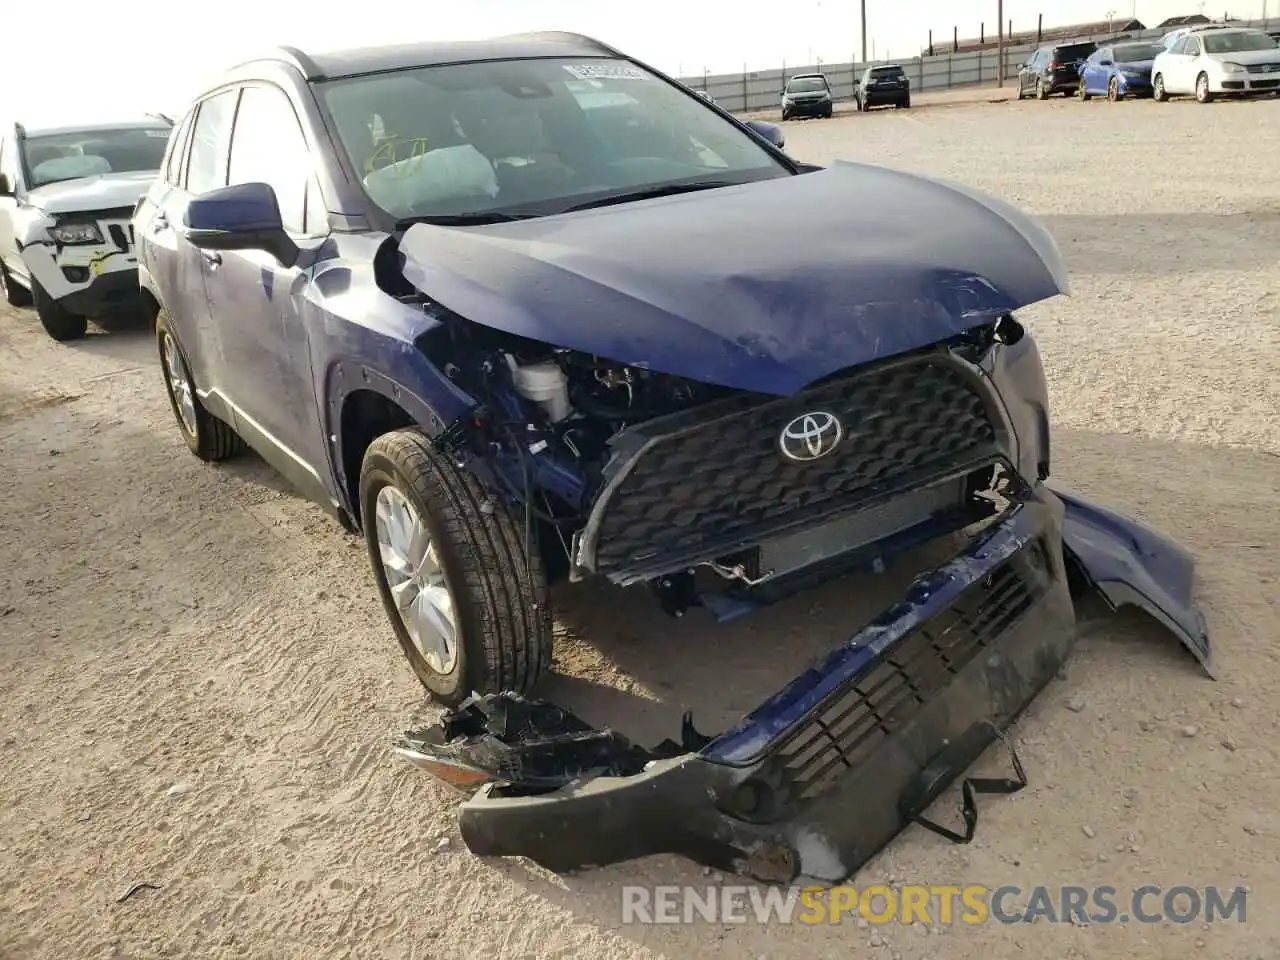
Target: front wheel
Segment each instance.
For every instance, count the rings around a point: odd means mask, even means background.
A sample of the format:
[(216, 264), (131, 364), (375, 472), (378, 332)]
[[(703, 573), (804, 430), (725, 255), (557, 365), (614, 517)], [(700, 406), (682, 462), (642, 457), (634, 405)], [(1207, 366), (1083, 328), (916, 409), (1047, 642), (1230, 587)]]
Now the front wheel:
[(1153, 79), (1153, 99), (1158, 102), (1167, 102), (1168, 96), (1162, 74), (1156, 74)]
[(87, 334), (87, 317), (71, 313), (49, 295), (32, 276), (31, 281), (32, 298), (41, 324), (50, 337), (56, 341), (63, 342), (81, 339)]
[(1036, 98), (1039, 100), (1047, 100), (1049, 95), (1048, 91), (1044, 84), (1042, 77), (1036, 81)]
[(385, 434), (370, 445), (364, 457), (359, 488), (362, 527), (380, 595), (398, 641), (418, 680), (439, 703), (454, 707), (473, 693), (526, 692), (551, 668), (552, 632), (546, 577), (536, 541), (527, 543), (524, 527), (502, 504), (494, 502), (473, 475), (436, 452), (428, 438), (416, 429), (404, 429)]
[(1197, 78), (1195, 92), (1195, 97), (1198, 103), (1205, 104), (1212, 102), (1214, 97), (1209, 88), (1208, 74), (1202, 73)]

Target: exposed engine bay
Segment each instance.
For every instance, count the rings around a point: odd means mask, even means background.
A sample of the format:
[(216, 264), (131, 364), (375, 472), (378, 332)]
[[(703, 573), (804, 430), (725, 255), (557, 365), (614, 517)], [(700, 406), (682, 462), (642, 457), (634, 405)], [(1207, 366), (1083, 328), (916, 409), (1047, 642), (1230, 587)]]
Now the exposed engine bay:
[[(927, 531), (933, 537), (995, 514), (1001, 470), (993, 455), (956, 468), (854, 510), (836, 510), (770, 536), (767, 516), (759, 537), (749, 525), (738, 525), (727, 538), (697, 537), (692, 523), (677, 517), (663, 518), (666, 532), (687, 530), (688, 550), (633, 551), (615, 563), (581, 538), (608, 534), (608, 520), (600, 506), (626, 478), (645, 475), (635, 462), (655, 444), (701, 431), (712, 438), (722, 424), (730, 438), (753, 409), (771, 409), (788, 399), (704, 383), (522, 338), (469, 322), (429, 303), (423, 308), (442, 322), (419, 340), (419, 346), (456, 385), (478, 400), (467, 416), (448, 426), (435, 442), (460, 464), (485, 473), (526, 516), (530, 547), (540, 549), (550, 573), (578, 579), (603, 571), (617, 584), (649, 583), (667, 612), (679, 617), (692, 605), (710, 606), (717, 619), (725, 620), (841, 573), (851, 564), (877, 569), (884, 562), (880, 551), (858, 551), (873, 544), (896, 550), (890, 538), (923, 522), (946, 517)], [(736, 487), (751, 486), (750, 470), (767, 473), (778, 458), (778, 430), (771, 424), (749, 428), (751, 442), (762, 444), (768, 463), (747, 467), (739, 483), (716, 484), (733, 469), (706, 478), (690, 508), (703, 515), (715, 503), (740, 516), (776, 512), (770, 500), (799, 502), (824, 491), (791, 491), (782, 482), (752, 498)], [(1011, 317), (968, 332), (930, 351), (973, 362), (998, 342), (1016, 341), (1022, 331)], [(622, 489), (620, 504), (680, 501), (670, 491)], [(697, 585), (698, 571), (713, 572), (724, 589), (708, 592)], [(669, 477), (698, 471), (693, 464), (652, 469)], [(812, 463), (783, 464), (797, 475)], [(858, 407), (867, 399), (831, 397)], [(839, 374), (814, 386), (841, 382)], [(790, 413), (772, 418), (785, 424)]]

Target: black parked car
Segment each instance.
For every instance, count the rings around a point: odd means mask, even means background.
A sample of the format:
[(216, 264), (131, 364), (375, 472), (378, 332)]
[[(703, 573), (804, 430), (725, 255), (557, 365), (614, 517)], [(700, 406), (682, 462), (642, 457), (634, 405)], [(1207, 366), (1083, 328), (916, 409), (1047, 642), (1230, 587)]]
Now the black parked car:
[(796, 117), (818, 117), (831, 118), (833, 111), (833, 101), (831, 89), (827, 79), (824, 74), (798, 74), (788, 80), (781, 96), (782, 120), (786, 121)]
[(1074, 97), (1079, 87), (1080, 65), (1097, 50), (1097, 44), (1092, 41), (1083, 41), (1044, 46), (1036, 51), (1028, 61), (1022, 65), (1018, 77), (1018, 99), (1031, 94), (1042, 100), (1055, 92)]
[(855, 87), (854, 95), (858, 111), (866, 111), (876, 106), (892, 105), (896, 108), (910, 108), (910, 82), (904, 70), (900, 65), (886, 65), (867, 68)]

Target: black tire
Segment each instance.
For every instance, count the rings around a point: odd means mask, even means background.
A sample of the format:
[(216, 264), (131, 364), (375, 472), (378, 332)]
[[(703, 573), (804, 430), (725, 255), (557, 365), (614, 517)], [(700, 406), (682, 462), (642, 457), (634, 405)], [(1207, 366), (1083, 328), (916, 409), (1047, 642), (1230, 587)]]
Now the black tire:
[(1109, 80), (1108, 89), (1108, 100), (1113, 103), (1123, 100), (1124, 96), (1119, 90), (1117, 78), (1113, 77)]
[(30, 291), (13, 282), (9, 273), (3, 262), (0, 262), (0, 291), (3, 295), (5, 301), (8, 305), (16, 307), (29, 307), (32, 303), (32, 296)]
[[(363, 459), (359, 490), (362, 524), (370, 560), (386, 612), (402, 649), (418, 679), (436, 701), (454, 707), (472, 693), (528, 692), (550, 668), (552, 659), (552, 626), (545, 569), (534, 541), (527, 552), (523, 525), (509, 510), (492, 501), (476, 477), (435, 451), (429, 439), (415, 428), (385, 433), (370, 445)], [(394, 600), (381, 559), (376, 527), (376, 504), (379, 491), (390, 484), (406, 498), (425, 523), (435, 543), (453, 603), (458, 637), (456, 661), (448, 674), (438, 673), (423, 657), (410, 636)]]
[(47, 334), (56, 341), (63, 342), (81, 339), (87, 334), (87, 317), (69, 312), (48, 295), (32, 275), (31, 282), (32, 299), (40, 321)]
[(1043, 101), (1048, 99), (1049, 93), (1045, 87), (1043, 82), (1043, 78), (1038, 78), (1036, 82), (1036, 98)]
[(1167, 102), (1168, 98), (1163, 79), (1162, 74), (1156, 74), (1153, 78), (1152, 97), (1157, 102)]
[(1212, 103), (1215, 97), (1213, 93), (1209, 91), (1207, 74), (1202, 72), (1197, 77), (1195, 91), (1195, 98), (1198, 103), (1205, 104)]
[(1092, 99), (1092, 95), (1088, 93), (1084, 79), (1082, 78), (1079, 83), (1078, 90), (1078, 94), (1081, 101), (1087, 102)]
[(911, 105), (910, 98), (906, 98), (908, 99), (903, 100), (900, 105), (902, 109), (909, 109)]
[(789, 122), (791, 118), (791, 114), (784, 110), (781, 117), (782, 122)]
[[(162, 307), (155, 317), (155, 330), (166, 391), (179, 429), (190, 451), (201, 460), (211, 462), (226, 460), (241, 452), (244, 447), (243, 441), (230, 425), (209, 413), (203, 406), (195, 390), (189, 364), (180, 343), (172, 330), (166, 313)], [(166, 357), (166, 338), (171, 338), (175, 346), (182, 369), (182, 374), (190, 385), (194, 411), (194, 429), (187, 428), (179, 409), (179, 404), (169, 372)]]

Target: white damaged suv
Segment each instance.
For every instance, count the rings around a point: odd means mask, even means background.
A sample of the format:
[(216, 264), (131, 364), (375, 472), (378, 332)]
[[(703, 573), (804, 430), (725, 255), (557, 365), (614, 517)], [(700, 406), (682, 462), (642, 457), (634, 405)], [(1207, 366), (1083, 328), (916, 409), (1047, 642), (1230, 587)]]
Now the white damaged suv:
[(83, 338), (89, 317), (104, 317), (136, 309), (140, 301), (135, 247), (130, 220), (136, 205), (158, 173), (173, 124), (166, 117), (136, 122), (30, 129), (16, 123), (0, 137), (0, 291), (11, 306), (34, 305), (43, 327), (57, 341)]

